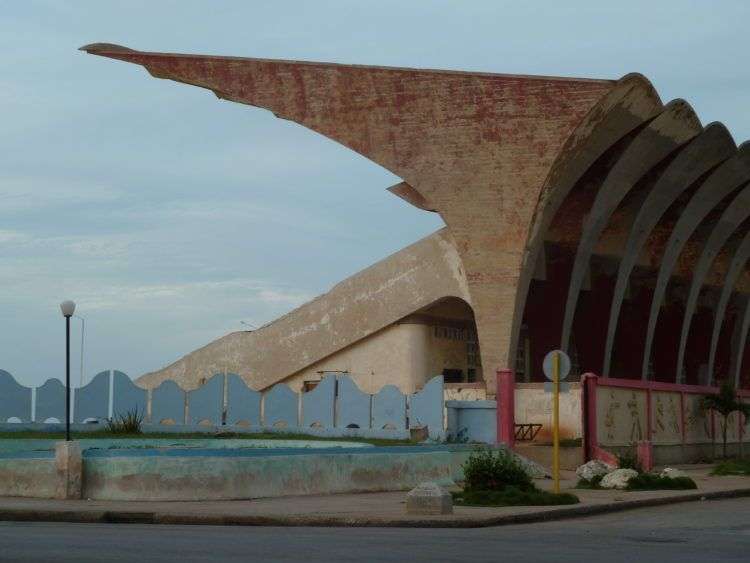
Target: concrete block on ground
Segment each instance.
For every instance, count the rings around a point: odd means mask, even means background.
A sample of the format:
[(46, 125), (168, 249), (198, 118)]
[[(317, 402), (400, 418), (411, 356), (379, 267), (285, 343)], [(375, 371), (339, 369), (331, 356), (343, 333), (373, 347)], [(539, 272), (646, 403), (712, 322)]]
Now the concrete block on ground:
[(79, 442), (73, 441), (68, 442), (58, 442), (55, 446), (55, 464), (57, 479), (57, 486), (55, 492), (55, 498), (60, 499), (81, 499), (82, 495), (82, 474), (83, 470), (82, 457), (82, 450)]
[(451, 494), (434, 482), (423, 482), (413, 489), (407, 494), (406, 505), (406, 510), (407, 514), (420, 515), (430, 515), (453, 514), (453, 503)]

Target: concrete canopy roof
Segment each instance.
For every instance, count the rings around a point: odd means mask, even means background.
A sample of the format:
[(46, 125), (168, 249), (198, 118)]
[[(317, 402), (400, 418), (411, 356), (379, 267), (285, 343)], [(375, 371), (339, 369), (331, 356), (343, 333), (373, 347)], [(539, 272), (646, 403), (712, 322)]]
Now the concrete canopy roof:
[[(724, 127), (714, 124), (704, 129), (690, 106), (680, 99), (664, 105), (648, 80), (637, 73), (615, 80), (603, 80), (394, 68), (248, 58), (144, 52), (102, 43), (81, 47), (89, 53), (142, 65), (151, 75), (212, 90), (220, 98), (263, 108), (327, 136), (398, 175), (404, 181), (389, 190), (419, 208), (441, 214), (462, 264), (469, 302), (474, 310), (488, 390), (494, 391), (494, 369), (514, 368), (518, 337), (531, 282), (546, 239), (563, 205), (587, 181), (598, 178), (596, 196), (583, 210), (572, 235), (577, 249), (559, 334), (562, 348), (568, 346), (580, 295), (594, 251), (609, 237), (608, 230), (630, 194), (646, 188), (647, 209), (621, 223), (625, 252), (609, 314), (603, 366), (582, 366), (594, 370), (608, 369), (624, 294), (640, 253), (660, 253), (661, 263), (650, 313), (643, 364), (648, 365), (653, 335), (666, 288), (683, 249), (694, 247), (687, 240), (721, 200), (749, 180), (746, 146), (737, 151)], [(663, 222), (668, 208), (685, 192), (691, 197), (682, 217), (673, 225)], [(743, 284), (744, 258), (741, 267), (724, 260), (716, 275)], [(653, 234), (661, 224), (673, 232), (662, 253), (653, 249)], [(712, 258), (721, 252), (729, 235), (710, 235)], [(709, 278), (706, 265), (691, 291), (692, 297)], [(688, 329), (693, 310), (684, 312)], [(686, 188), (701, 183), (693, 193)]]

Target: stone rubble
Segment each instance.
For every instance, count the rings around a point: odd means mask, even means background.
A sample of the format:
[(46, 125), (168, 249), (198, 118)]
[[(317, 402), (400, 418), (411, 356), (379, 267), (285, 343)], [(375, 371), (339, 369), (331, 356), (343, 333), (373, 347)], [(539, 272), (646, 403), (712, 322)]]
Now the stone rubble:
[(605, 475), (600, 482), (600, 487), (607, 489), (625, 489), (629, 481), (629, 480), (637, 476), (638, 472), (632, 469), (615, 469), (615, 470)]

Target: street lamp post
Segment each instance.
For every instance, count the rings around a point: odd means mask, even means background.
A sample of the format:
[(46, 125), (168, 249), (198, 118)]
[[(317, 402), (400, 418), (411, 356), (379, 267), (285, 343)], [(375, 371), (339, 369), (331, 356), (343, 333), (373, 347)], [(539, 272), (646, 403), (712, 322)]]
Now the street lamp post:
[(66, 441), (71, 441), (70, 434), (70, 319), (75, 310), (75, 302), (67, 300), (60, 304), (61, 311), (66, 321), (66, 392), (65, 396), (66, 418)]

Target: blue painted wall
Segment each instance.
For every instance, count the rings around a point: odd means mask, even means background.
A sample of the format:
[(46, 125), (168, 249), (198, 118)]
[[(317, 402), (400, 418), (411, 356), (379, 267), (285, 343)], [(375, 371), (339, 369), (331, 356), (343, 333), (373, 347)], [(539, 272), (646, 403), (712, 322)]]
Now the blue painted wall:
[(151, 417), (150, 419), (153, 424), (160, 424), (162, 421), (171, 420), (176, 424), (185, 424), (185, 392), (173, 381), (167, 380), (162, 382), (159, 386), (152, 391), (151, 406)]
[(338, 376), (338, 399), (336, 413), (336, 427), (341, 428), (370, 428), (371, 420), (371, 397), (369, 394), (362, 392), (351, 378), (346, 376)]
[(227, 374), (227, 409), (226, 424), (231, 425), (235, 425), (239, 423), (246, 423), (250, 426), (261, 426), (261, 402), (262, 396), (260, 392), (250, 389), (241, 378), (241, 377), (235, 374)]
[(334, 407), (336, 387), (336, 375), (327, 375), (313, 390), (302, 394), (302, 418), (304, 427), (318, 427), (329, 428), (334, 426)]
[(32, 390), (19, 384), (11, 374), (4, 370), (0, 370), (0, 421), (5, 422), (9, 419), (14, 417), (24, 422), (30, 422), (32, 414), (31, 409), (32, 406), (31, 401)]
[(264, 425), (274, 427), (296, 427), (299, 425), (298, 418), (298, 395), (285, 384), (277, 384), (270, 389), (266, 394), (264, 398)]

